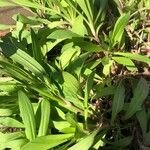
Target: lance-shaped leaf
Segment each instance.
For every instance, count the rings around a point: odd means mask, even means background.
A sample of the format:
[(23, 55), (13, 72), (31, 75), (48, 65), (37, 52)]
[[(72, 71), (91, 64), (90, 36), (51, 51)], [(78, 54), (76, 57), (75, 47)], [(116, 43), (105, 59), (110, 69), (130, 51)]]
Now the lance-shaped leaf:
[(55, 134), (57, 135), (53, 135), (43, 136), (39, 137), (33, 140), (22, 147), (21, 150), (34, 150), (32, 149), (39, 150), (46, 150), (57, 146), (63, 143), (68, 141), (69, 139), (73, 137), (74, 134)]
[(87, 121), (88, 115), (88, 106), (89, 108), (88, 103), (90, 92), (93, 86), (94, 77), (95, 73), (95, 71), (93, 71), (89, 76), (86, 83), (85, 88), (84, 102), (84, 113), (85, 121)]
[(84, 138), (74, 145), (67, 150), (80, 150), (84, 149), (85, 150), (89, 150), (92, 145), (93, 145), (94, 141), (94, 139), (96, 135), (98, 132), (97, 130), (95, 131), (89, 135), (85, 136)]
[(12, 38), (8, 38), (4, 39), (4, 41), (0, 43), (0, 46), (5, 56), (10, 58), (14, 61), (20, 64), (25, 67), (25, 68), (29, 70), (36, 75), (41, 76), (46, 73), (43, 67), (33, 58), (28, 54), (22, 50), (17, 47), (18, 43), (17, 43), (16, 39)]
[(81, 36), (73, 32), (65, 30), (57, 30), (53, 32), (47, 37), (50, 39), (70, 39), (74, 37), (81, 37)]
[(29, 82), (30, 81), (32, 81), (32, 79), (29, 73), (25, 72), (24, 70), (20, 68), (15, 65), (8, 62), (2, 61), (0, 61), (0, 65), (4, 68), (5, 72), (9, 73), (13, 78)]
[(110, 38), (110, 47), (113, 48), (111, 47), (115, 46), (115, 44), (120, 42), (122, 38), (123, 32), (124, 34), (124, 29), (128, 22), (130, 17), (130, 14), (128, 13), (126, 14), (122, 14), (118, 19), (116, 23), (113, 31)]
[(149, 91), (149, 87), (146, 80), (143, 78), (141, 78), (133, 92), (133, 98), (132, 98), (128, 108), (125, 115), (125, 119), (127, 119), (131, 117), (139, 110), (140, 110), (143, 103), (147, 96)]
[(141, 128), (143, 136), (144, 137), (147, 131), (147, 121), (148, 123), (146, 111), (145, 107), (143, 107), (142, 110), (137, 112), (136, 115), (137, 118)]
[(21, 132), (7, 133), (1, 133), (0, 131), (0, 148), (1, 150), (4, 149), (9, 148), (15, 150), (20, 149), (21, 146), (27, 142), (27, 139), (23, 138), (25, 137), (23, 133)]
[(5, 127), (13, 127), (20, 128), (24, 128), (24, 125), (22, 123), (15, 119), (8, 117), (0, 117), (0, 125), (1, 125)]
[(20, 91), (22, 90), (18, 91), (18, 95), (19, 107), (21, 114), (21, 115), (25, 128), (26, 137), (30, 140), (31, 140), (35, 139), (36, 135), (36, 125), (35, 120), (33, 107), (29, 99), (26, 94), (22, 91)]
[(4, 30), (3, 35), (1, 32), (2, 36), (8, 33), (7, 31), (6, 33), (5, 30), (9, 30), (15, 27), (15, 25), (12, 25), (0, 24), (0, 29), (3, 30)]
[(116, 61), (118, 63), (123, 65), (127, 67), (128, 70), (133, 71), (135, 70), (135, 65), (132, 61), (131, 59), (124, 57), (112, 57), (112, 59)]
[(122, 110), (124, 103), (125, 93), (125, 89), (121, 81), (120, 83), (116, 89), (116, 90), (113, 101), (112, 107), (112, 111), (111, 124), (113, 124), (116, 117), (118, 113)]
[(87, 31), (84, 25), (84, 22), (82, 21), (84, 21), (82, 16), (78, 15), (80, 16), (76, 17), (74, 22), (73, 23), (72, 30), (73, 32), (82, 36), (86, 35), (84, 34), (87, 33)]
[(70, 101), (71, 102), (75, 105), (82, 109), (83, 108), (82, 103), (78, 98), (78, 95), (81, 95), (80, 83), (78, 81), (74, 76), (67, 72), (63, 72), (63, 78), (64, 82), (62, 86), (63, 86), (63, 92), (66, 100)]
[(133, 60), (142, 61), (140, 62), (150, 63), (150, 58), (146, 57), (147, 56), (137, 54), (127, 53), (120, 52), (116, 52), (113, 54), (123, 56), (129, 58)]
[(46, 135), (46, 134), (48, 130), (49, 121), (50, 117), (50, 102), (48, 100), (44, 99), (43, 99), (41, 103), (41, 120), (39, 129), (38, 136), (42, 136)]
[(41, 62), (41, 61), (43, 57), (42, 58), (41, 48), (38, 40), (37, 35), (34, 31), (35, 30), (31, 29), (31, 33), (32, 45), (32, 50), (33, 56), (35, 59), (36, 60), (39, 62)]

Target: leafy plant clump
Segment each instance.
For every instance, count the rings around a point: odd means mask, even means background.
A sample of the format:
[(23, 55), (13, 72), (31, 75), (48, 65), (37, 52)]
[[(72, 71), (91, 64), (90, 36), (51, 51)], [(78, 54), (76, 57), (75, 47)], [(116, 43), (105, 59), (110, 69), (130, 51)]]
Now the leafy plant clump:
[(32, 12), (32, 16), (25, 16), (21, 14), (13, 15), (16, 25), (8, 25), (0, 24), (0, 30), (6, 30), (11, 32), (0, 38), (0, 71), (1, 75), (0, 80), (0, 149), (25, 150), (78, 150), (121, 149), (150, 149), (150, 97), (149, 93), (150, 37), (150, 0), (144, 0), (77, 0), (12, 0), (8, 1), (4, 0), (0, 0), (0, 7), (10, 7), (19, 6)]

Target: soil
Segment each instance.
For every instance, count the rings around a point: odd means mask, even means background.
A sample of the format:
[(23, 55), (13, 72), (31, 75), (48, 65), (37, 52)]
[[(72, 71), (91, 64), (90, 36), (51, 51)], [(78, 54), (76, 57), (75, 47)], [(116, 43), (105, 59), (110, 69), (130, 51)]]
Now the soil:
[[(19, 13), (23, 14), (24, 15), (28, 16), (32, 15), (31, 12), (28, 11), (20, 7), (6, 7), (4, 8), (0, 8), (0, 24), (15, 24), (15, 22), (12, 18), (13, 15)], [(7, 31), (2, 31), (0, 28), (0, 36), (3, 36), (9, 32)]]

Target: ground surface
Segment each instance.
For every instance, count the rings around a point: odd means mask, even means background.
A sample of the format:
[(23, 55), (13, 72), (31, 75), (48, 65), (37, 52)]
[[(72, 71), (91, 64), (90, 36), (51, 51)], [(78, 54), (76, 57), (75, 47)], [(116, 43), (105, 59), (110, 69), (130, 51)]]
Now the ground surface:
[[(13, 15), (19, 13), (29, 16), (27, 15), (31, 15), (32, 14), (28, 11), (20, 7), (10, 7), (8, 8), (0, 8), (0, 24), (15, 24), (15, 22), (12, 18)], [(6, 31), (1, 31), (1, 28), (0, 31), (0, 36), (6, 35), (4, 34), (8, 32)]]
[(19, 13), (26, 15), (30, 15), (31, 13), (26, 10), (23, 9), (19, 7), (10, 7), (8, 8), (0, 8), (0, 23), (3, 24), (14, 24), (15, 22), (12, 18), (13, 15)]

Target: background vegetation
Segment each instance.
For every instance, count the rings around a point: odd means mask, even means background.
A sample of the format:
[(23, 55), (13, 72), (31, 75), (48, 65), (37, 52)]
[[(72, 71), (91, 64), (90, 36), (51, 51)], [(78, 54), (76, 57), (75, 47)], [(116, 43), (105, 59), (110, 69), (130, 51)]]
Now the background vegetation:
[(14, 0), (8, 1), (4, 0), (0, 0), (0, 7), (11, 6), (20, 6), (32, 12), (33, 16), (27, 17), (20, 14), (13, 15), (13, 19), (16, 21), (16, 25), (0, 25), (0, 30), (10, 30), (10, 33), (0, 39), (0, 47), (1, 51), (0, 60), (1, 75), (0, 86), (0, 149), (8, 148), (15, 150), (45, 150), (49, 149), (54, 150), (85, 150), (114, 149), (139, 149), (148, 150), (150, 145), (150, 97), (149, 93), (150, 35), (150, 0), (50, 0)]

